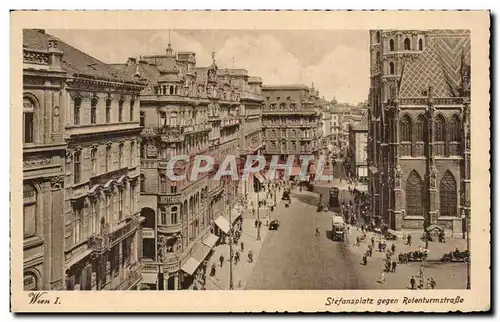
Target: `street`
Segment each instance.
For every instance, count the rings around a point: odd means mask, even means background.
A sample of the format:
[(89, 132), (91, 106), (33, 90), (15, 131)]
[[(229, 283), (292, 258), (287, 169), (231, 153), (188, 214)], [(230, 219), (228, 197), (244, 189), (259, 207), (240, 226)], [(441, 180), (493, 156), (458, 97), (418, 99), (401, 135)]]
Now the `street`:
[[(281, 220), (281, 225), (278, 230), (269, 232), (263, 246), (255, 267), (247, 283), (246, 289), (262, 290), (297, 289), (364, 289), (369, 288), (357, 274), (359, 267), (359, 258), (353, 256), (348, 246), (341, 242), (330, 241), (331, 217), (328, 213), (317, 213), (314, 205), (299, 201), (297, 198), (292, 198), (291, 208), (280, 207), (272, 216)], [(316, 227), (320, 228), (321, 234), (320, 238), (314, 235)]]

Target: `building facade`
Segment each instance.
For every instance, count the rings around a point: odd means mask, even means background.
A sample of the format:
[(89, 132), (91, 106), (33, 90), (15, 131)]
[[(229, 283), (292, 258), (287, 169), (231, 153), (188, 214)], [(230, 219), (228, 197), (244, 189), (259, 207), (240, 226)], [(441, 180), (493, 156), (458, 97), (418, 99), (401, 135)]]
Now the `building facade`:
[[(240, 90), (233, 85), (238, 82), (242, 88), (246, 86), (248, 77), (235, 72), (219, 70), (215, 62), (209, 67), (196, 67), (196, 57), (194, 52), (175, 52), (169, 44), (164, 55), (142, 56), (138, 59), (130, 58), (125, 65), (114, 65), (130, 75), (135, 75), (149, 84), (141, 94), (141, 124), (144, 128), (141, 134), (141, 198), (142, 216), (146, 218), (143, 227), (144, 232), (143, 263), (143, 289), (177, 290), (190, 288), (198, 270), (204, 268), (203, 263), (210, 255), (215, 243), (227, 232), (227, 229), (239, 216), (233, 212), (230, 225), (229, 216), (238, 192), (238, 181), (226, 180), (213, 180), (216, 171), (226, 156), (233, 155), (238, 159), (240, 147)], [(196, 178), (190, 176), (197, 156), (210, 155), (216, 160), (213, 171), (202, 173)], [(173, 169), (167, 169), (168, 163), (173, 157), (186, 156), (185, 162), (177, 162)], [(187, 175), (183, 180), (174, 181), (166, 175), (168, 170), (172, 170), (176, 175)], [(256, 130), (248, 132), (248, 139), (253, 141)]]
[(386, 223), (391, 229), (414, 228), (424, 228), (434, 223), (454, 232), (462, 232), (463, 226), (459, 209), (462, 189), (461, 185), (464, 144), (463, 113), (469, 107), (470, 34), (467, 30), (374, 30), (370, 32), (371, 76), (370, 100), (373, 108), (370, 112), (369, 137), (369, 151), (370, 189), (374, 219)]
[[(35, 227), (45, 221), (44, 233), (51, 235), (46, 238), (53, 245), (44, 245), (44, 254), (51, 259), (50, 270), (58, 270), (57, 277), (51, 278), (58, 288), (69, 290), (125, 290), (135, 288), (141, 279), (140, 254), (141, 243), (139, 198), (139, 166), (137, 137), (140, 133), (139, 118), (139, 94), (144, 84), (125, 75), (98, 60), (47, 34), (42, 30), (24, 30), (24, 49), (28, 60), (36, 60), (47, 65), (48, 69), (41, 74), (43, 68), (28, 66), (28, 73), (39, 73), (35, 83), (25, 78), (25, 101), (26, 109), (24, 123), (25, 141), (32, 132), (35, 144), (59, 147), (57, 160), (50, 147), (43, 158), (42, 166), (52, 172), (57, 170), (60, 176), (51, 180), (51, 188), (34, 184), (32, 190), (29, 182), (25, 188), (25, 195), (35, 193), (35, 206), (31, 209), (25, 209), (25, 228), (34, 224), (28, 217), (35, 211), (36, 215)], [(60, 77), (56, 80), (50, 72), (58, 70)], [(29, 108), (34, 111), (32, 116), (27, 116)], [(30, 83), (37, 84), (37, 89), (33, 88)], [(36, 121), (29, 125), (30, 117)], [(54, 156), (49, 164), (49, 154)], [(31, 161), (35, 168), (37, 162)], [(39, 98), (43, 92), (43, 101)]]
[(355, 178), (359, 180), (366, 180), (368, 175), (367, 162), (367, 152), (368, 130), (368, 115), (367, 114), (358, 122), (351, 122), (349, 125), (349, 142), (348, 149), (349, 169), (351, 170), (350, 175), (351, 178)]
[[(269, 160), (273, 155), (278, 155), (280, 162), (285, 163), (288, 155), (316, 154), (321, 145), (321, 114), (318, 110), (317, 100), (318, 98), (317, 92), (303, 85), (285, 85), (281, 86), (263, 86), (262, 92), (264, 97), (262, 116), (262, 131), (265, 148), (264, 153)], [(296, 167), (292, 170), (292, 176), (297, 175), (300, 168)]]

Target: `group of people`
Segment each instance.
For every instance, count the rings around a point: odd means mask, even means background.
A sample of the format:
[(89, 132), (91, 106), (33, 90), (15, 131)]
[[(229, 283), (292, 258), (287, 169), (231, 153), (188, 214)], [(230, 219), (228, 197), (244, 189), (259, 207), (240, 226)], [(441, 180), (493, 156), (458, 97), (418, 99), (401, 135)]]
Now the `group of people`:
[[(410, 281), (410, 286), (412, 290), (419, 289), (435, 289), (437, 285), (437, 284), (433, 277), (427, 277), (427, 279), (425, 279), (424, 274), (424, 266), (423, 263), (420, 267), (418, 276), (411, 276)], [(416, 278), (418, 278), (419, 282), (417, 286), (417, 283)]]

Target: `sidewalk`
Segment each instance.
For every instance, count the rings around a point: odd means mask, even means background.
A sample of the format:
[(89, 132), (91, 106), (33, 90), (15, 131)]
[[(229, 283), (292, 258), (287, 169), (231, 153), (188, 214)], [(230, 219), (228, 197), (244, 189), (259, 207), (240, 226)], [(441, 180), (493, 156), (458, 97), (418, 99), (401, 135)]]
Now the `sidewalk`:
[[(268, 227), (263, 224), (260, 230), (261, 241), (256, 241), (257, 230), (254, 226), (255, 219), (243, 217), (242, 233), (239, 244), (233, 245), (233, 254), (240, 251), (240, 261), (235, 265), (233, 261), (233, 285), (235, 290), (241, 290), (245, 288), (246, 282), (252, 271), (254, 266), (258, 259), (262, 245), (268, 233)], [(208, 262), (207, 268), (206, 287), (207, 290), (229, 290), (230, 252), (229, 245), (223, 244), (215, 247), (212, 255)], [(216, 273), (214, 277), (210, 277), (208, 273), (213, 262), (216, 264)], [(248, 251), (252, 249), (253, 257), (253, 263), (248, 263)], [(224, 262), (222, 267), (220, 267), (219, 257), (222, 254), (224, 258)], [(240, 243), (242, 240), (244, 244), (244, 251), (241, 253)]]

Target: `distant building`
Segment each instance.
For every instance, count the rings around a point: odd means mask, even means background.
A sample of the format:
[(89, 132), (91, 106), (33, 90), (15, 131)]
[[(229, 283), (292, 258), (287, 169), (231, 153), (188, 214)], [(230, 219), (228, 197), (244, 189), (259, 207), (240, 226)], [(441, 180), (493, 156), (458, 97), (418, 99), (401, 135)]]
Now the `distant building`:
[(373, 218), (375, 222), (385, 222), (391, 229), (422, 228), (435, 224), (458, 233), (462, 231), (463, 225), (459, 208), (462, 193), (467, 191), (469, 183), (463, 180), (465, 168), (464, 153), (468, 144), (464, 140), (467, 124), (464, 120), (464, 112), (469, 111), (470, 61), (470, 33), (465, 30), (371, 30), (370, 35), (371, 75), (370, 104), (372, 108), (369, 125), (369, 147), (370, 193), (372, 197)]
[(367, 148), (368, 126), (368, 115), (367, 112), (359, 122), (352, 121), (349, 125), (349, 137), (348, 156), (349, 162), (350, 176), (359, 180), (363, 180), (367, 179), (368, 174), (367, 163)]

